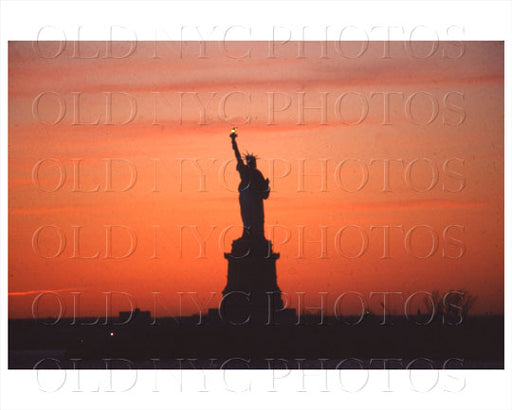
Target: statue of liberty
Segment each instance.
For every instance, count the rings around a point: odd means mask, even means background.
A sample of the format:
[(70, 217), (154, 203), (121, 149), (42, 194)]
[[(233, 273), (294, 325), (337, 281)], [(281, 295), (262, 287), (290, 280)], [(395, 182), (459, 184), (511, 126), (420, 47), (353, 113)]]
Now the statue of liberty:
[(244, 227), (243, 238), (264, 239), (264, 215), (263, 200), (268, 198), (270, 192), (269, 183), (269, 179), (264, 179), (263, 174), (256, 168), (256, 157), (252, 154), (246, 154), (244, 163), (236, 142), (237, 133), (236, 128), (232, 128), (230, 136), (237, 163), (236, 168), (240, 175), (241, 181), (238, 188), (241, 214)]
[(231, 252), (223, 254), (228, 261), (228, 272), (226, 285), (222, 293), (223, 297), (219, 310), (223, 318), (227, 318), (228, 322), (240, 324), (245, 323), (266, 324), (282, 311), (284, 306), (281, 296), (281, 292), (277, 283), (276, 262), (281, 255), (272, 251), (272, 243), (264, 237), (264, 212), (263, 201), (269, 197), (269, 179), (265, 179), (261, 172), (256, 167), (256, 157), (252, 154), (246, 154), (242, 159), (236, 140), (237, 136), (236, 128), (232, 128), (230, 136), (237, 163), (236, 168), (240, 175), (240, 183), (238, 189), (241, 214), (244, 228), (242, 237), (232, 241)]

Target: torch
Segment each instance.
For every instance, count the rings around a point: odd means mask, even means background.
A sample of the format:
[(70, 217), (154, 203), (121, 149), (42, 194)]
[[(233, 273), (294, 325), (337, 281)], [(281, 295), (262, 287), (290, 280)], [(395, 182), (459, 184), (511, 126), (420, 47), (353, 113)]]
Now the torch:
[(237, 127), (232, 127), (230, 136), (232, 140), (233, 142), (234, 140), (237, 136)]

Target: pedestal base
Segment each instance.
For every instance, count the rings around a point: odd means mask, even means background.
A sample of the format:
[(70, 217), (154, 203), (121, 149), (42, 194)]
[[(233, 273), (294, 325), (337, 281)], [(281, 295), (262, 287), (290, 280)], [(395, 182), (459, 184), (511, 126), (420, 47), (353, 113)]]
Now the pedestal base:
[(277, 284), (276, 271), (276, 261), (279, 257), (278, 253), (273, 253), (271, 241), (264, 239), (240, 238), (233, 241), (231, 253), (225, 253), (225, 257), (228, 261), (228, 269), (227, 284), (224, 290), (220, 313), (224, 320), (234, 324), (257, 323), (268, 323), (274, 316), (276, 312), (282, 310), (283, 304), (281, 297), (281, 292)]

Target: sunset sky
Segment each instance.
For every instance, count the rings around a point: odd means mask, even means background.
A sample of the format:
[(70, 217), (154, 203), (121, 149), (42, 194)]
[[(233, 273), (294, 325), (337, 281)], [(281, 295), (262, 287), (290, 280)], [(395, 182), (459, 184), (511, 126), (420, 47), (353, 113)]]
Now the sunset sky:
[[(503, 313), (504, 298), (503, 227), (503, 157), (504, 143), (503, 42), (429, 43), (368, 43), (289, 43), (272, 49), (267, 42), (190, 43), (154, 42), (125, 43), (85, 42), (53, 43), (9, 42), (9, 318), (32, 317), (33, 300), (45, 291), (59, 294), (67, 317), (73, 315), (73, 292), (81, 292), (78, 316), (105, 315), (105, 292), (113, 292), (112, 314), (129, 308), (127, 293), (137, 307), (162, 315), (176, 315), (187, 314), (218, 305), (226, 281), (227, 265), (224, 254), (242, 231), (237, 192), (238, 177), (228, 136), (232, 125), (238, 126), (240, 150), (258, 154), (258, 167), (271, 181), (271, 194), (265, 205), (266, 234), (282, 257), (277, 262), (278, 283), (290, 307), (296, 308), (302, 291), (306, 306), (320, 306), (319, 292), (327, 292), (326, 311), (331, 315), (336, 298), (348, 291), (343, 313), (359, 313), (359, 303), (354, 294), (361, 294), (371, 311), (380, 312), (381, 296), (370, 297), (371, 292), (401, 292), (404, 300), (413, 293), (463, 289), (476, 296), (475, 313)], [(53, 293), (38, 298), (38, 316), (56, 316), (60, 310)], [(411, 303), (411, 312), (425, 308), (421, 293)], [(391, 301), (392, 313), (404, 313), (399, 296)]]

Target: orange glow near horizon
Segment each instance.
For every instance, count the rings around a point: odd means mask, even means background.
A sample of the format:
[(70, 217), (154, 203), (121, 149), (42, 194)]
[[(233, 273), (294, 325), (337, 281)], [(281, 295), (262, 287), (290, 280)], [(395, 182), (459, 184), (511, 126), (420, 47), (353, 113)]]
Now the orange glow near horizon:
[[(335, 43), (306, 43), (301, 53), (297, 43), (281, 44), (271, 57), (267, 42), (204, 43), (144, 42), (124, 58), (105, 58), (105, 42), (68, 43), (56, 58), (41, 58), (58, 54), (58, 43), (41, 43), (36, 50), (30, 42), (9, 42), (9, 318), (32, 317), (35, 297), (39, 316), (73, 316), (105, 316), (105, 300), (112, 300), (112, 313), (137, 307), (160, 316), (192, 313), (219, 305), (228, 269), (224, 254), (242, 232), (234, 157), (228, 136), (232, 127), (237, 126), (239, 149), (257, 154), (259, 170), (272, 181), (270, 197), (265, 202), (266, 234), (282, 257), (277, 262), (278, 284), (292, 308), (302, 305), (320, 307), (320, 293), (327, 292), (326, 310), (331, 315), (337, 297), (349, 291), (342, 305), (346, 312), (358, 314), (360, 307), (356, 294), (361, 294), (371, 310), (379, 313), (381, 298), (371, 292), (402, 292), (403, 298), (391, 299), (392, 313), (403, 313), (403, 301), (416, 292), (464, 290), (477, 297), (475, 313), (503, 314), (504, 302), (504, 48), (501, 42), (442, 43), (431, 58), (413, 58), (404, 43), (391, 43), (390, 58), (383, 58), (382, 42), (371, 42), (360, 58), (344, 58)], [(112, 55), (122, 56), (130, 51), (126, 43), (113, 43)], [(354, 56), (362, 50), (359, 43), (345, 43), (343, 53)], [(420, 292), (409, 305), (412, 313), (425, 308)], [(431, 44), (413, 43), (416, 55), (428, 55)]]

